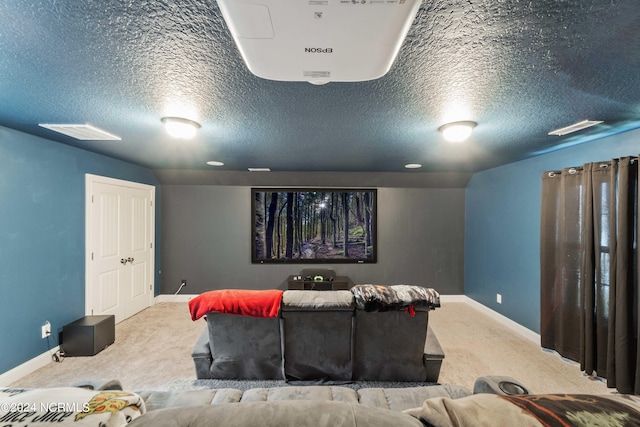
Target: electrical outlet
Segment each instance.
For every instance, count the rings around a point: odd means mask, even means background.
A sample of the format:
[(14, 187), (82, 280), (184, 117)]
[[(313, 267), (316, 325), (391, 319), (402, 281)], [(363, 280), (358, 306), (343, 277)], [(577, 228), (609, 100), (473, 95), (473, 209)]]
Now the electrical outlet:
[(182, 279), (182, 285), (185, 286), (187, 285), (187, 281), (186, 279)]
[(49, 321), (46, 321), (42, 327), (41, 329), (42, 339), (44, 339), (49, 336), (51, 335), (51, 325)]
[(502, 302), (502, 298), (501, 294), (497, 294), (497, 298), (496, 299), (498, 304), (501, 304)]

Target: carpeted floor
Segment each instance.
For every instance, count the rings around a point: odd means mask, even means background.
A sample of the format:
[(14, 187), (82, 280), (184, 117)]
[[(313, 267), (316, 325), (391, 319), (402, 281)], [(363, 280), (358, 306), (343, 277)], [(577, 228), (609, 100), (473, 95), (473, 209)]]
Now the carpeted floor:
[[(190, 352), (199, 334), (207, 326), (204, 321), (191, 321), (186, 303), (159, 303), (116, 325), (116, 342), (95, 356), (66, 358), (60, 363), (52, 363), (22, 378), (10, 386), (31, 388), (69, 385), (84, 379), (117, 379), (128, 390), (160, 390), (208, 387), (210, 383), (196, 380)], [(511, 376), (522, 382), (533, 393), (612, 393), (603, 383), (584, 376), (576, 365), (565, 362), (557, 355), (542, 351), (538, 346), (467, 304), (461, 303), (447, 303), (430, 313), (429, 321), (445, 352), (439, 383), (465, 386), (472, 390), (476, 378), (487, 375)]]

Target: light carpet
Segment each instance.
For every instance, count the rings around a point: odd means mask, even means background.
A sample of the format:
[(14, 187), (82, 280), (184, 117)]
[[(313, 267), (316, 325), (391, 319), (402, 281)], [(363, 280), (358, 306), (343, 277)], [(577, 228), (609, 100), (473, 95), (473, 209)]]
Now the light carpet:
[[(205, 383), (196, 381), (194, 367), (190, 354), (197, 337), (207, 324), (204, 320), (191, 321), (186, 303), (159, 303), (116, 325), (116, 342), (93, 357), (67, 357), (60, 363), (53, 362), (15, 382), (10, 386), (30, 388), (69, 385), (83, 379), (117, 379), (128, 390), (167, 390), (171, 388), (204, 387)], [(533, 393), (611, 393), (604, 383), (590, 379), (582, 374), (575, 364), (566, 363), (557, 355), (542, 351), (536, 344), (465, 303), (447, 303), (429, 314), (429, 323), (436, 334), (445, 352), (439, 383), (460, 385), (472, 390), (477, 377), (489, 375), (511, 376), (523, 383)]]

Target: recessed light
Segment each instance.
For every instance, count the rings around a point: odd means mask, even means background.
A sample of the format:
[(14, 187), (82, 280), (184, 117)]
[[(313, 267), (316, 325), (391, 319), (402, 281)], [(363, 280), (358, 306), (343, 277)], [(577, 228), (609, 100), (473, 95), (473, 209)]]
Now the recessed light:
[(477, 123), (472, 121), (458, 121), (456, 122), (448, 123), (438, 128), (438, 131), (442, 132), (444, 137), (447, 141), (454, 142), (461, 142), (466, 140), (471, 134), (474, 127), (477, 126)]
[(208, 165), (215, 166), (223, 166), (224, 164), (223, 162), (217, 161), (208, 161), (206, 162)]
[(175, 138), (185, 139), (189, 139), (193, 138), (196, 134), (197, 130), (201, 127), (199, 123), (188, 119), (177, 117), (163, 117), (161, 120), (165, 127), (165, 129), (169, 135)]
[(548, 133), (548, 135), (562, 136), (571, 133), (593, 126), (604, 122), (602, 121), (597, 121), (585, 120), (568, 126), (554, 130)]
[(422, 166), (421, 164), (413, 163), (409, 163), (411, 164), (406, 164), (404, 167), (408, 169), (414, 169), (421, 168)]
[(261, 167), (253, 168), (249, 167), (251, 168), (248, 168), (248, 171), (253, 172), (269, 172), (271, 171), (270, 168)]

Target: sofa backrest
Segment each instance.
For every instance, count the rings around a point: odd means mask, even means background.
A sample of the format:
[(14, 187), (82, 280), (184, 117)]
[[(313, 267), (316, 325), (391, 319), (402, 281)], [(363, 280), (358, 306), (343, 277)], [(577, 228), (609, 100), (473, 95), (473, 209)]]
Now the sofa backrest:
[(211, 368), (211, 378), (230, 379), (284, 379), (282, 360), (280, 323), (279, 317), (271, 318), (261, 318), (212, 312), (207, 315), (210, 348), (212, 357)]
[(284, 291), (281, 311), (284, 348), (284, 367), (287, 380), (352, 380), (352, 344), (354, 304), (354, 298), (350, 291), (292, 291)]

